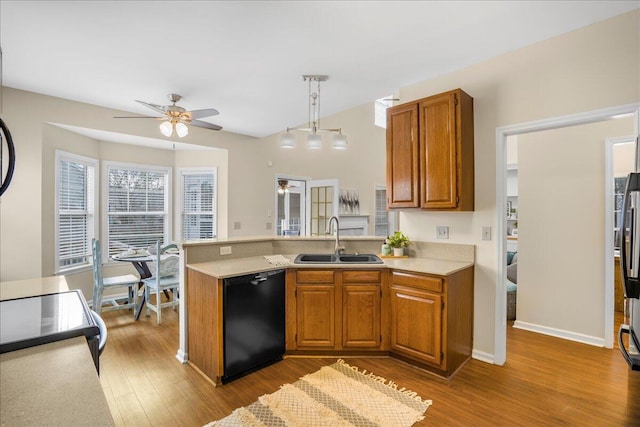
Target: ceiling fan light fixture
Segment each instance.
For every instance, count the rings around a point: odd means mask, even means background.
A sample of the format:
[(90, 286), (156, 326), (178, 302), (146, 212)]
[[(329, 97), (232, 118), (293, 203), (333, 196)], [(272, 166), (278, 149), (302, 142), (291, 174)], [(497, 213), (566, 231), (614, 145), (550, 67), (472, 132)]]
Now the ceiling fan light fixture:
[(295, 135), (292, 134), (288, 132), (287, 132), (280, 135), (280, 147), (283, 148), (295, 148), (296, 142)]
[(173, 131), (173, 126), (171, 122), (167, 121), (163, 121), (160, 125), (159, 127), (161, 132), (164, 136), (169, 137), (172, 135)]
[(312, 149), (320, 149), (322, 146), (322, 139), (320, 135), (316, 134), (311, 134), (307, 136), (307, 148)]
[(340, 150), (343, 150), (347, 148), (348, 141), (346, 136), (339, 133), (337, 134), (334, 134), (332, 138), (332, 148)]
[(175, 126), (177, 136), (181, 138), (187, 135), (188, 135), (189, 131), (187, 126), (183, 123), (177, 123)]

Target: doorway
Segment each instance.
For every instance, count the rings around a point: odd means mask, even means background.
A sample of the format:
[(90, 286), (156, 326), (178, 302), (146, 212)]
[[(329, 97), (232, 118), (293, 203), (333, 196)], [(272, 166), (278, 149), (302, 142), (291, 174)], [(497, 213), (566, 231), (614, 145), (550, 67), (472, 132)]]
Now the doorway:
[[(628, 105), (532, 122), (497, 128), (496, 133), (496, 198), (497, 206), (501, 207), (506, 206), (507, 198), (506, 190), (507, 176), (506, 142), (507, 136), (521, 135), (585, 124), (600, 122), (624, 116), (633, 116), (634, 134), (638, 134), (640, 126), (640, 103)], [(498, 237), (496, 264), (496, 291), (495, 346), (494, 363), (501, 366), (506, 360), (506, 284), (506, 272), (507, 218), (506, 209), (496, 209)], [(603, 306), (606, 313), (611, 313), (613, 309), (613, 277), (605, 280), (605, 293)], [(604, 340), (605, 346), (610, 347), (613, 340), (613, 314), (604, 315)], [(610, 229), (605, 231), (605, 249), (613, 254), (613, 237)], [(521, 227), (518, 235), (522, 237)]]

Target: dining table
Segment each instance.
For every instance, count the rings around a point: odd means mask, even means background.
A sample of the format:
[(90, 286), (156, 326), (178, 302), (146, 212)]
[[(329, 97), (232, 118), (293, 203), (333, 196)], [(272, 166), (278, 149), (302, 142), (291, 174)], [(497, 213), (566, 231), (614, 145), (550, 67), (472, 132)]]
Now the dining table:
[[(156, 256), (148, 253), (147, 254), (139, 253), (140, 254), (129, 255), (118, 255), (110, 257), (114, 260), (122, 262), (130, 262), (139, 274), (140, 278), (139, 289), (144, 285), (143, 280), (153, 276), (150, 269), (148, 263), (156, 261)], [(136, 304), (134, 315), (135, 320), (139, 320), (140, 315), (145, 303), (145, 292), (143, 292)], [(173, 252), (165, 254), (166, 256), (175, 255), (178, 253)], [(169, 299), (168, 291), (164, 289), (165, 296)], [(163, 255), (161, 255), (162, 260)]]

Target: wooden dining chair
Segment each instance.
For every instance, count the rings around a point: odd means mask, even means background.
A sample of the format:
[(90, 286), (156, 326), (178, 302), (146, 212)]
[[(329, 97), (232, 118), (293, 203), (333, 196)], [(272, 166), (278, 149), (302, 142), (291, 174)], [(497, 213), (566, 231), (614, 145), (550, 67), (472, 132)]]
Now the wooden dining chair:
[[(103, 277), (101, 248), (99, 240), (93, 238), (92, 243), (93, 273), (93, 282), (94, 280), (92, 307), (99, 315), (104, 311), (124, 309), (134, 309), (136, 303), (138, 286), (140, 279), (132, 274), (109, 277)], [(112, 289), (118, 287), (127, 289), (126, 303), (122, 304), (117, 302), (125, 298), (121, 295), (113, 295), (103, 296), (104, 289)], [(105, 303), (109, 305), (103, 307)]]
[[(175, 310), (178, 305), (179, 273), (180, 263), (178, 254), (166, 254), (165, 250), (158, 241), (155, 246), (150, 252), (155, 252), (152, 254), (155, 258), (154, 263), (154, 270), (151, 277), (143, 280), (145, 291), (146, 315), (149, 316), (150, 310), (155, 312), (157, 317), (157, 324), (161, 323), (162, 308), (171, 307)], [(162, 302), (161, 294), (166, 291), (171, 291), (172, 295), (168, 302)], [(155, 300), (153, 303), (150, 296), (155, 294)]]

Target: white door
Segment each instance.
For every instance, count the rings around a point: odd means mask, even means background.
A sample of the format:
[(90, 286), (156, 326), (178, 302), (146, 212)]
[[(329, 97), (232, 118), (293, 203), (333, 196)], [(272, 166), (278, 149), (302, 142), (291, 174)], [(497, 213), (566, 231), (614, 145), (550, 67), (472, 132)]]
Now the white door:
[(338, 216), (339, 212), (338, 191), (339, 186), (337, 179), (327, 179), (323, 180), (309, 180), (306, 184), (306, 225), (307, 235), (324, 235), (326, 232), (326, 227), (331, 216)]

